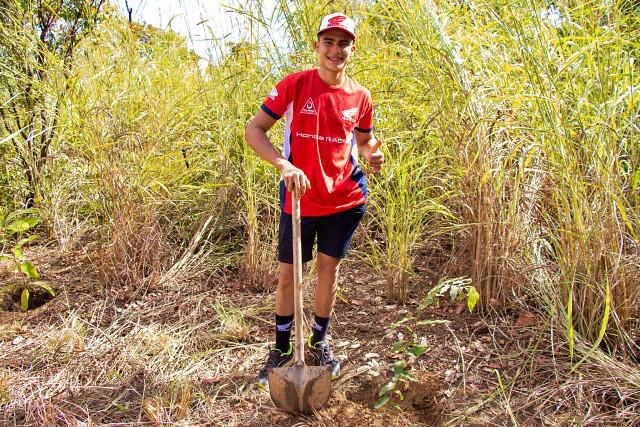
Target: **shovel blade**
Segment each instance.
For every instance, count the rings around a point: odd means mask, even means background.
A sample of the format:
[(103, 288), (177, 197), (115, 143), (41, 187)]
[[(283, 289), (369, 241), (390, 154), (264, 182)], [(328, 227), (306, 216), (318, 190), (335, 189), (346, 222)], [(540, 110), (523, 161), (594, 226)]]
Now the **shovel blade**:
[(282, 368), (273, 368), (268, 370), (269, 391), (273, 402), (281, 409), (287, 412), (309, 414), (325, 405), (329, 398), (331, 390), (331, 370), (329, 366), (315, 366), (297, 365), (292, 367)]

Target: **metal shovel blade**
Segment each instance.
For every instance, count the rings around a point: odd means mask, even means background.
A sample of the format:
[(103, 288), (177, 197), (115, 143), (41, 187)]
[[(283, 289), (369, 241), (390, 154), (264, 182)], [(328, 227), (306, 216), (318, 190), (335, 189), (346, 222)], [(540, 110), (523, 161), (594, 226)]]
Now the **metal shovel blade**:
[(273, 368), (268, 370), (269, 391), (273, 402), (281, 409), (287, 412), (309, 414), (325, 405), (329, 398), (331, 390), (331, 370), (329, 366), (318, 366), (296, 365), (291, 367), (281, 368)]

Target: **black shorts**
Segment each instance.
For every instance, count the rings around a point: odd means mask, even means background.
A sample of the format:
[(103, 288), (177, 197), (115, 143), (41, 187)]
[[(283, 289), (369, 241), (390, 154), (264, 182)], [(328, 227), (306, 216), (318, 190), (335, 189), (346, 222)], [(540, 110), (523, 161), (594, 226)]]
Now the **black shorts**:
[[(313, 246), (317, 235), (317, 244), (318, 252), (337, 258), (345, 258), (353, 235), (366, 210), (366, 205), (364, 204), (349, 210), (326, 216), (310, 217), (301, 217), (301, 242), (302, 262), (306, 263), (312, 259)], [(278, 251), (278, 260), (284, 263), (293, 264), (292, 226), (291, 215), (282, 212), (280, 217)]]

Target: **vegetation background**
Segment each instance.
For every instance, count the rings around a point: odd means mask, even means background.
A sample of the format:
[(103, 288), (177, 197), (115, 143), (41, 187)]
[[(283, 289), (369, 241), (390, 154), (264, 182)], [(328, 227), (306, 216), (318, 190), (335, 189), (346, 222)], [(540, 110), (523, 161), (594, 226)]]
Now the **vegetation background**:
[[(244, 40), (232, 44), (218, 39), (220, 58), (203, 67), (178, 33), (133, 22), (105, 0), (34, 1), (8, 0), (0, 4), (0, 240), (4, 321), (1, 335), (0, 402), (9, 425), (51, 424), (64, 413), (64, 420), (111, 422), (117, 411), (121, 420), (196, 424), (217, 399), (192, 409), (196, 393), (177, 380), (193, 373), (193, 363), (212, 365), (221, 373), (240, 346), (257, 364), (265, 345), (246, 344), (250, 319), (270, 311), (268, 305), (244, 307), (230, 297), (209, 302), (209, 336), (200, 335), (192, 321), (167, 322), (168, 302), (145, 321), (99, 320), (109, 304), (170, 291), (178, 298), (195, 282), (206, 283), (213, 277), (235, 277), (254, 292), (273, 292), (278, 211), (276, 171), (257, 158), (243, 141), (243, 129), (273, 85), (287, 73), (316, 65), (312, 45), (320, 17), (336, 10), (355, 16), (358, 26), (358, 52), (348, 72), (373, 93), (377, 137), (382, 140), (387, 166), (381, 174), (369, 177), (370, 210), (355, 240), (355, 259), (383, 276), (387, 305), (428, 297), (418, 283), (426, 281), (458, 299), (477, 289), (479, 313), (489, 322), (510, 310), (524, 310), (538, 318), (531, 343), (510, 356), (527, 360), (526, 368), (487, 397), (534, 384), (540, 402), (551, 401), (559, 388), (570, 390), (577, 415), (561, 424), (630, 425), (640, 417), (638, 298), (640, 287), (640, 103), (638, 67), (640, 8), (631, 0), (549, 2), (534, 0), (279, 1), (267, 9), (259, 0), (235, 3), (228, 9), (244, 28)], [(157, 378), (166, 392), (132, 411), (118, 403), (91, 414), (50, 402), (69, 385), (132, 383), (138, 372), (137, 363), (168, 371)], [(87, 311), (72, 305), (75, 295), (45, 278), (36, 255), (46, 249), (68, 261), (76, 278), (86, 278), (101, 304)], [(54, 321), (39, 324), (35, 340), (18, 345), (36, 305), (54, 297), (67, 307)], [(131, 349), (115, 353), (103, 369), (83, 377), (79, 368), (111, 341)], [(510, 423), (518, 424), (533, 408), (524, 404), (504, 406)], [(448, 419), (461, 424), (470, 410), (462, 408)], [(22, 353), (19, 366), (6, 361)], [(280, 127), (270, 133), (278, 142)]]

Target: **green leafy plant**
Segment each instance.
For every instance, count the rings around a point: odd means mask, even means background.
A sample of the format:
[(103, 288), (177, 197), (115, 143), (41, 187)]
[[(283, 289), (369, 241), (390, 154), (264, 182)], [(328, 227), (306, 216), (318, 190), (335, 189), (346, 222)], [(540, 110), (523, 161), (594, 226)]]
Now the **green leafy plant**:
[[(2, 251), (0, 251), (0, 261), (9, 261), (9, 268), (24, 275), (24, 279), (21, 284), (11, 283), (5, 286), (5, 288), (13, 289), (17, 286), (22, 288), (20, 299), (20, 305), (23, 311), (27, 311), (29, 307), (29, 300), (30, 296), (29, 285), (39, 287), (48, 292), (51, 296), (55, 296), (55, 292), (49, 284), (40, 280), (40, 275), (34, 263), (25, 257), (23, 250), (25, 245), (37, 239), (38, 235), (31, 235), (24, 238), (25, 233), (40, 222), (40, 219), (35, 216), (36, 211), (32, 209), (26, 210), (18, 210), (10, 213), (5, 216), (0, 216), (0, 244), (2, 244)], [(4, 252), (7, 247), (9, 248), (9, 253)]]
[[(405, 333), (399, 333), (399, 340), (392, 343), (392, 350), (396, 353), (401, 353), (408, 357), (419, 357), (427, 351), (426, 342), (420, 339), (415, 330), (415, 326), (450, 323), (448, 320), (436, 319), (417, 320), (414, 316), (408, 316), (391, 325), (392, 329), (402, 328)], [(472, 311), (480, 297), (475, 287), (471, 285), (471, 280), (467, 278), (453, 278), (455, 279), (442, 280), (430, 290), (418, 310), (422, 310), (429, 306), (439, 304), (439, 297), (448, 293), (452, 301), (467, 299), (467, 308)], [(401, 401), (405, 398), (399, 385), (404, 382), (417, 381), (414, 375), (409, 372), (407, 363), (403, 360), (399, 360), (394, 363), (392, 376), (379, 391), (378, 399), (374, 405), (375, 409), (380, 410), (390, 401), (395, 393)]]
[[(404, 333), (399, 333), (399, 339), (392, 344), (392, 351), (396, 353), (400, 353), (404, 356), (417, 358), (424, 354), (427, 349), (426, 342), (421, 339), (415, 331), (415, 326), (428, 324), (449, 322), (445, 320), (427, 320), (419, 321), (414, 317), (410, 316), (392, 324), (391, 329), (402, 329)], [(390, 378), (379, 391), (378, 395), (378, 399), (374, 405), (375, 410), (379, 410), (386, 406), (395, 394), (400, 401), (405, 400), (400, 385), (404, 382), (408, 382), (417, 381), (416, 377), (408, 371), (409, 366), (405, 360), (399, 360), (394, 363), (393, 372)]]
[(417, 378), (407, 370), (407, 366), (406, 362), (402, 360), (398, 360), (394, 364), (392, 376), (379, 391), (379, 397), (374, 406), (376, 410), (382, 409), (390, 401), (393, 394), (396, 394), (400, 400), (404, 400), (404, 396), (399, 386), (402, 382), (411, 381), (417, 381)]
[(470, 312), (474, 309), (480, 297), (480, 296), (475, 287), (471, 285), (471, 279), (462, 277), (457, 278), (441, 280), (430, 290), (420, 306), (419, 306), (418, 310), (423, 310), (431, 305), (439, 306), (439, 298), (447, 294), (448, 293), (452, 302), (453, 301), (467, 299), (467, 307)]

